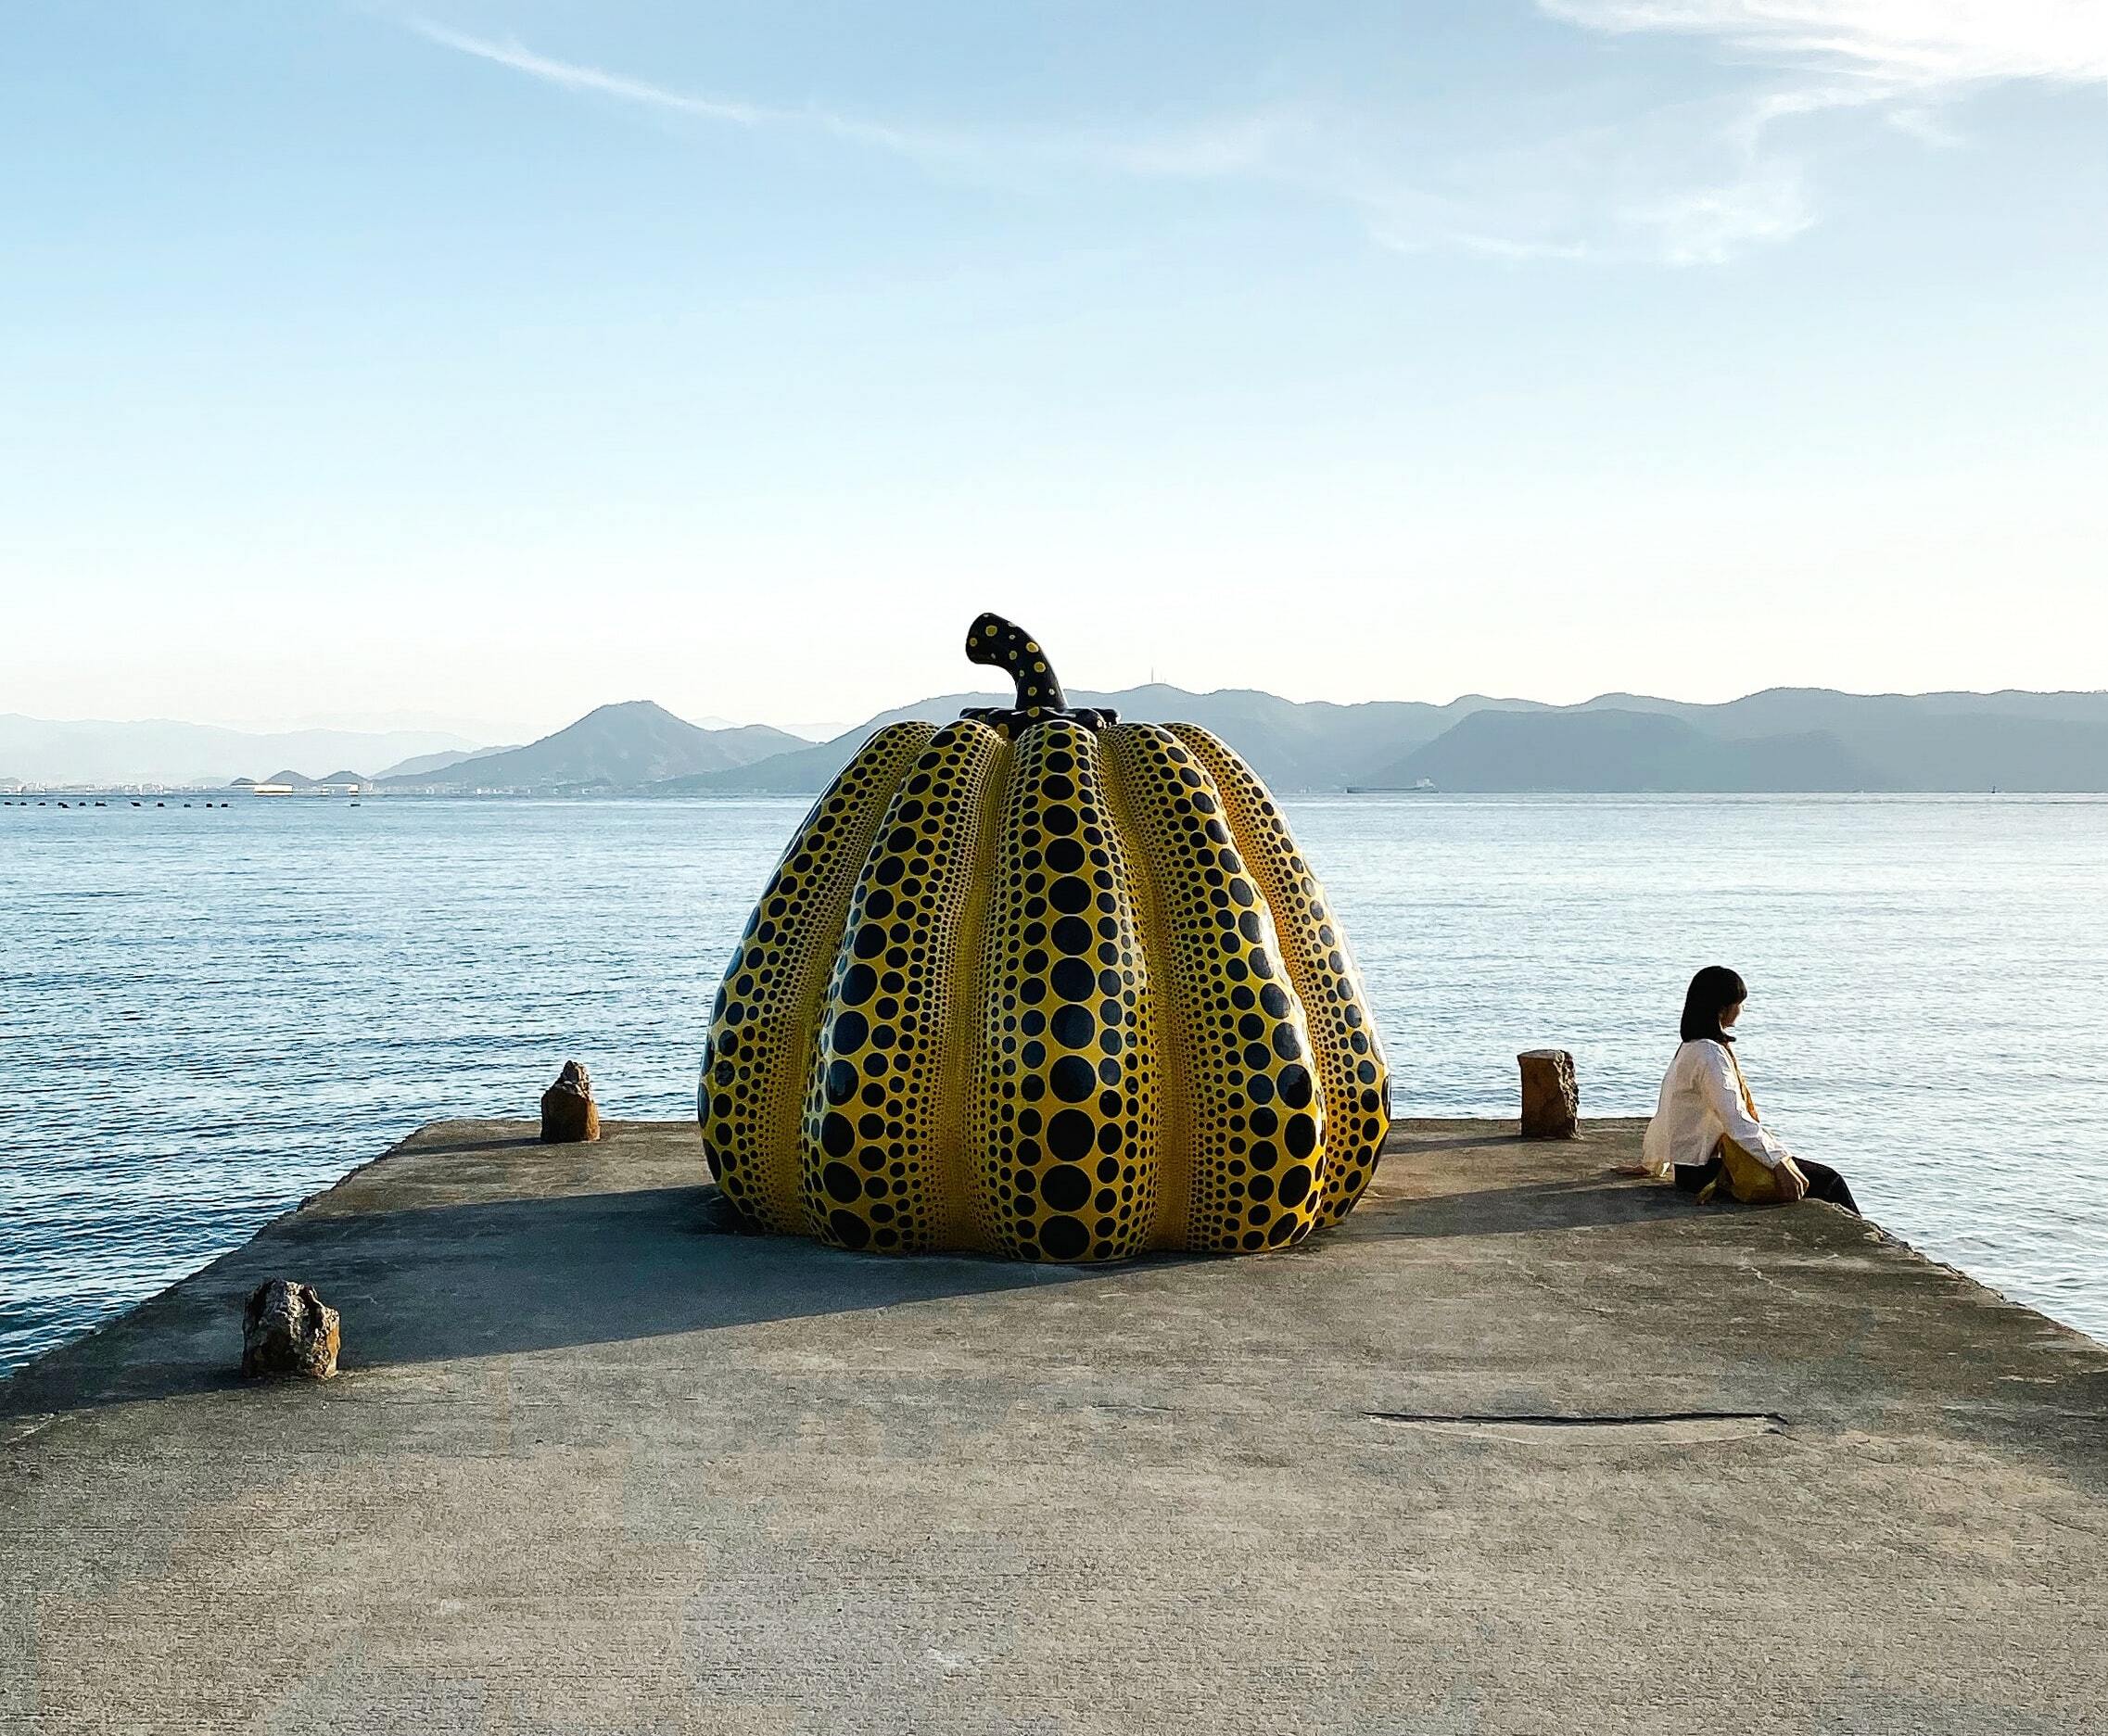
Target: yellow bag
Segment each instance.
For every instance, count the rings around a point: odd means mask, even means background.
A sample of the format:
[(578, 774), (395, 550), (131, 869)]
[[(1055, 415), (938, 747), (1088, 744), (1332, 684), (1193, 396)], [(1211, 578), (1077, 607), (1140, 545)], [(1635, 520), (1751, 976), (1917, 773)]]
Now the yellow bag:
[[(1721, 1172), (1697, 1195), (1700, 1204), (1708, 1202), (1724, 1181), (1734, 1199), (1746, 1204), (1788, 1204), (1806, 1197), (1808, 1181), (1790, 1157), (1783, 1157), (1775, 1167), (1767, 1164), (1731, 1136), (1723, 1134), (1715, 1151), (1722, 1165)], [(1753, 1097), (1732, 1050), (1728, 1051), (1746, 1109), (1753, 1121), (1759, 1120)]]
[(1730, 1136), (1723, 1134), (1716, 1152), (1722, 1163), (1721, 1172), (1698, 1194), (1700, 1204), (1709, 1201), (1723, 1181), (1735, 1199), (1746, 1204), (1769, 1204), (1790, 1203), (1806, 1196), (1808, 1181), (1790, 1157), (1782, 1158), (1775, 1168), (1766, 1164)]

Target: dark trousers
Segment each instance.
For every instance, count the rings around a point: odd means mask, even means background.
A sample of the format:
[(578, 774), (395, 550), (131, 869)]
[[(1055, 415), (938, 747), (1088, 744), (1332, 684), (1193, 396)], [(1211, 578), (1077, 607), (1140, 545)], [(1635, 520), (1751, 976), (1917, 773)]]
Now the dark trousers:
[[(1835, 1204), (1856, 1215), (1860, 1212), (1848, 1185), (1839, 1172), (1830, 1166), (1796, 1156), (1795, 1162), (1809, 1183), (1807, 1197)], [(1720, 1158), (1716, 1157), (1702, 1164), (1678, 1164), (1673, 1166), (1675, 1185), (1682, 1190), (1695, 1193), (1700, 1191), (1720, 1174), (1722, 1166)]]

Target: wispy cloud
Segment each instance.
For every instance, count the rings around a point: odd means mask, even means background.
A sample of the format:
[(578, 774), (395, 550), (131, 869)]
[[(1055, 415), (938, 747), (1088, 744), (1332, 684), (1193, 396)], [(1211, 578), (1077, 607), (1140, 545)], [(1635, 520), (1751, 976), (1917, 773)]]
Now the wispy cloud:
[[(1081, 172), (1167, 183), (1238, 180), (1282, 188), (1357, 212), (1377, 243), (1398, 251), (1452, 249), (1507, 260), (1583, 259), (1602, 247), (1518, 219), (1512, 184), (1569, 180), (1570, 166), (1526, 163), (1526, 152), (1452, 166), (1450, 181), (1404, 173), (1398, 165), (1409, 153), (1381, 120), (1281, 106), (1145, 127), (1083, 121), (1058, 126), (1021, 124), (999, 131), (903, 126), (819, 106), (791, 107), (683, 89), (542, 52), (515, 40), (479, 36), (419, 16), (403, 21), (425, 41), (559, 89), (741, 130), (806, 131), (896, 155), (935, 173), (1003, 182)], [(1549, 202), (1562, 206), (1570, 188)]]
[(1619, 218), (1629, 232), (1650, 240), (1667, 262), (1683, 265), (1724, 263), (1752, 247), (1788, 240), (1810, 228), (1816, 221), (1800, 171), (1793, 165), (1755, 164), (1739, 178), (1626, 207)]
[(1538, 0), (1544, 13), (1590, 29), (1617, 32), (1664, 32), (1712, 37), (1745, 54), (1770, 57), (1823, 73), (1862, 76), (1900, 89), (2022, 79), (2108, 82), (2108, 8), (2092, 0)]
[(1714, 43), (1734, 58), (1760, 70), (1768, 81), (1733, 104), (1713, 140), (1693, 138), (1701, 155), (1708, 143), (1725, 148), (1733, 170), (1725, 179), (1621, 213), (1629, 224), (1656, 226), (1672, 262), (1718, 262), (1751, 245), (1782, 240), (1803, 232), (1817, 221), (1802, 162), (1780, 149), (1774, 135), (1797, 120), (1849, 109), (1871, 110), (1885, 124), (1937, 149), (1960, 143), (1946, 110), (1975, 89), (1999, 82), (2034, 81), (2077, 84), (2108, 82), (2108, 6), (2094, 0), (1537, 0), (1543, 14), (1590, 31), (1612, 34), (1667, 33)]
[(1925, 146), (1937, 149), (1954, 148), (1962, 143), (1961, 134), (1949, 125), (1938, 107), (1928, 105), (1892, 105), (1885, 110), (1884, 119), (1890, 127)]
[(970, 129), (908, 127), (815, 105), (786, 107), (691, 92), (538, 52), (513, 39), (498, 40), (474, 35), (418, 16), (405, 19), (407, 27), (432, 43), (564, 89), (744, 129), (804, 130), (893, 153), (928, 166), (1006, 172), (1038, 165), (1080, 168), (1159, 179), (1198, 180), (1252, 173), (1296, 122), (1289, 112), (1276, 109), (1143, 128), (1081, 125), (1058, 129), (1014, 128), (998, 133)]
[(623, 102), (743, 128), (801, 127), (908, 155), (932, 155), (945, 148), (942, 141), (818, 108), (775, 107), (677, 90), (658, 83), (539, 53), (512, 39), (501, 41), (473, 35), (423, 18), (406, 19), (407, 27), (432, 43), (565, 89), (613, 98)]
[(1101, 175), (1161, 182), (1247, 181), (1353, 210), (1378, 244), (1400, 251), (1453, 250), (1502, 260), (1650, 260), (1675, 265), (1713, 265), (1804, 233), (1819, 220), (1808, 163), (1787, 136), (1797, 120), (1857, 108), (1930, 146), (1957, 143), (1944, 114), (1968, 89), (2000, 81), (2108, 82), (2108, 0), (1535, 0), (1542, 15), (1600, 34), (1672, 33), (1708, 44), (1753, 71), (1741, 94), (1665, 105), (1599, 126), (1516, 140), (1497, 149), (1460, 152), (1413, 133), (1402, 117), (1293, 103), (1145, 125), (1090, 122), (983, 128), (909, 125), (819, 105), (787, 106), (680, 89), (414, 17), (403, 21), (427, 42), (565, 90), (737, 129), (800, 131), (895, 155), (936, 174), (1005, 183)]

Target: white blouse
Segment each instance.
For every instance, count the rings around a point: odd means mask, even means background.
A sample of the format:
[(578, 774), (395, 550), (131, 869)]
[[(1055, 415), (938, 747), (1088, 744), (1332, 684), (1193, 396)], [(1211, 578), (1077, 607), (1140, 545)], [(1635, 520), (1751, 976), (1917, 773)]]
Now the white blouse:
[(1642, 1152), (1646, 1168), (1657, 1175), (1666, 1174), (1672, 1164), (1701, 1164), (1712, 1158), (1723, 1134), (1771, 1168), (1791, 1153), (1755, 1117), (1735, 1061), (1726, 1046), (1711, 1038), (1683, 1042), (1671, 1061), (1660, 1089), (1657, 1109), (1645, 1132)]

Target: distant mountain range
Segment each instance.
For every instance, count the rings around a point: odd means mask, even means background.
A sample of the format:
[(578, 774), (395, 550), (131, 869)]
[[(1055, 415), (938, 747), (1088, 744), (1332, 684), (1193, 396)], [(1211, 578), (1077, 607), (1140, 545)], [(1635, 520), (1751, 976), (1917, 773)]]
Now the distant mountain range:
[[(1415, 702), (1298, 703), (1251, 689), (1196, 693), (1160, 684), (1113, 692), (1073, 692), (1075, 703), (1114, 707), (1127, 720), (1195, 721), (1232, 742), (1278, 792), (1406, 788), (1428, 784), (1447, 792), (2108, 791), (2108, 692), (1857, 695), (1824, 690), (1772, 689), (1722, 704), (1698, 704), (1618, 693), (1571, 706), (1470, 695), (1442, 705)], [(218, 783), (261, 765), (385, 764), (378, 784), (388, 792), (689, 794), (817, 792), (876, 729), (908, 716), (947, 721), (967, 705), (999, 703), (997, 694), (950, 693), (882, 714), (820, 744), (764, 726), (700, 728), (645, 700), (603, 706), (557, 732), (523, 746), (422, 745), (411, 755), (341, 751), (406, 739), (319, 731), (267, 738), (180, 724), (59, 725), (0, 716), (0, 774), (36, 781)], [(232, 752), (244, 757), (220, 776), (166, 769)]]
[[(2108, 791), (2108, 692), (1856, 695), (1826, 690), (1774, 689), (1715, 705), (1611, 693), (1572, 707), (1471, 695), (1441, 706), (1410, 702), (1297, 703), (1243, 689), (1200, 694), (1157, 685), (1108, 693), (1072, 692), (1073, 703), (1116, 707), (1124, 719), (1198, 722), (1237, 747), (1277, 792), (1416, 787), (1423, 779), (1449, 792)], [(878, 727), (905, 717), (953, 717), (964, 704), (997, 703), (993, 695), (951, 694), (882, 715), (830, 741), (654, 786), (654, 794), (817, 792)]]
[(321, 729), (265, 734), (159, 719), (128, 722), (45, 720), (17, 715), (0, 715), (0, 776), (43, 784), (111, 785), (135, 782), (220, 789), (240, 775), (259, 779), (265, 767), (307, 767), (316, 775), (331, 767), (387, 765), (411, 755), (475, 749), (475, 743), (444, 732), (416, 729), (371, 733)]
[[(1476, 709), (1524, 706), (1531, 703), (1469, 696), (1442, 706), (1421, 702), (1297, 703), (1255, 690), (1222, 690), (1201, 695), (1162, 683), (1113, 692), (1069, 691), (1073, 704), (1115, 707), (1124, 720), (1198, 722), (1238, 747), (1276, 788), (1335, 789), (1361, 780), (1406, 749), (1430, 740)], [(987, 693), (949, 693), (881, 714), (828, 741), (742, 767), (704, 773), (670, 784), (660, 793), (685, 794), (738, 792), (802, 792), (822, 789), (857, 746), (887, 723), (918, 717), (948, 721), (967, 706), (1009, 703), (1008, 696)]]
[(624, 792), (652, 788), (807, 748), (804, 739), (763, 725), (703, 729), (647, 700), (602, 706), (565, 729), (525, 746), (484, 752), (416, 769), (392, 768), (378, 780), (382, 791), (408, 792), (448, 790), (518, 792)]

